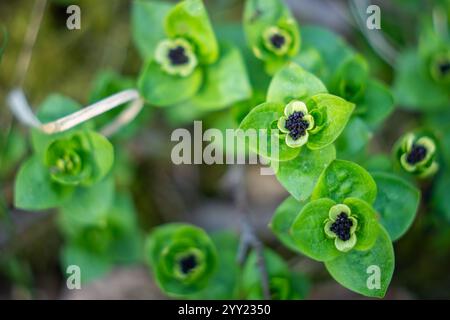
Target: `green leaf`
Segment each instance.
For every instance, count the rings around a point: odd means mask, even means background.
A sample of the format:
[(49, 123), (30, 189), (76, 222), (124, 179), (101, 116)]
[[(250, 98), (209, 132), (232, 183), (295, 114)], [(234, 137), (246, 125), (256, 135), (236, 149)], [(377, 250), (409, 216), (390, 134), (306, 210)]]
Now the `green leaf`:
[(320, 150), (311, 150), (307, 148), (302, 148), (298, 156), (291, 160), (280, 162), (274, 162), (270, 165), (274, 168), (278, 180), (289, 192), (293, 196), (300, 201), (306, 201), (311, 195), (315, 185), (321, 174), (336, 157), (336, 148), (332, 145), (330, 145)]
[(16, 177), (14, 195), (14, 203), (16, 207), (26, 210), (42, 210), (57, 207), (63, 204), (73, 192), (73, 187), (69, 187), (58, 184), (52, 181), (48, 170), (37, 157), (32, 157), (22, 164)]
[(356, 102), (364, 95), (369, 77), (369, 68), (365, 59), (360, 54), (355, 54), (350, 56), (340, 64), (331, 79), (329, 88), (332, 93), (342, 97), (349, 101)]
[(239, 48), (239, 49), (245, 62), (246, 67), (248, 71), (248, 76), (254, 91), (259, 91), (264, 92), (264, 96), (271, 79), (264, 69), (264, 63), (260, 60), (256, 58), (248, 47), (242, 27), (242, 24), (234, 22), (235, 23), (226, 23), (215, 26), (216, 33), (218, 38), (225, 42), (231, 43)]
[(241, 273), (241, 268), (238, 263), (237, 259), (237, 255), (239, 244), (239, 238), (235, 233), (227, 231), (222, 231), (211, 234), (211, 238), (217, 250), (220, 254), (218, 257), (218, 269), (209, 282), (207, 287), (197, 294), (189, 298), (198, 299), (219, 300), (238, 299), (239, 287), (239, 281)]
[[(86, 217), (86, 213), (83, 217), (72, 216), (74, 212), (63, 211), (58, 220), (58, 225), (66, 239), (66, 243), (70, 246), (79, 248), (85, 251), (94, 253), (99, 256), (107, 256), (109, 261), (116, 263), (125, 264), (141, 261), (143, 252), (141, 235), (137, 225), (136, 214), (131, 198), (127, 193), (120, 193), (113, 199), (108, 195), (104, 195), (110, 200), (108, 204), (100, 199), (92, 200), (94, 204), (91, 208), (88, 204), (87, 210), (94, 212), (93, 216)], [(87, 195), (80, 195), (81, 200), (87, 200)], [(98, 204), (97, 212), (95, 212), (95, 204)], [(107, 186), (98, 186), (100, 187), (111, 188)], [(111, 185), (114, 179), (110, 179)], [(83, 220), (80, 218), (87, 218)]]
[(61, 210), (62, 214), (67, 216), (68, 219), (74, 223), (83, 224), (92, 224), (97, 222), (104, 218), (113, 201), (114, 195), (114, 180), (112, 177), (108, 177), (94, 186), (90, 187), (80, 187), (76, 189), (71, 199), (65, 203)]
[(321, 55), (317, 49), (311, 47), (302, 49), (294, 58), (293, 56), (292, 62), (296, 63), (306, 70), (320, 78), (324, 75), (325, 69), (324, 62)]
[[(50, 94), (37, 109), (37, 117), (41, 122), (45, 123), (53, 121), (77, 111), (81, 108), (80, 104), (72, 99), (58, 94)], [(33, 148), (35, 152), (41, 155), (47, 148), (49, 144), (58, 138), (68, 135), (74, 130), (79, 129), (77, 128), (61, 133), (49, 135), (42, 132), (37, 129), (33, 129), (31, 132), (31, 139)], [(82, 127), (88, 127), (83, 125)]]
[(185, 126), (192, 125), (193, 121), (204, 118), (207, 111), (198, 110), (197, 106), (190, 103), (190, 100), (186, 100), (181, 103), (173, 105), (168, 108), (164, 108), (163, 111), (165, 117), (167, 121), (172, 128), (177, 128), (181, 126)]
[(93, 169), (89, 180), (82, 182), (86, 185), (91, 185), (96, 183), (103, 179), (110, 171), (112, 167), (114, 160), (114, 150), (112, 144), (103, 136), (93, 131), (85, 131), (84, 134), (88, 140), (90, 145), (90, 164)]
[(27, 152), (27, 146), (26, 139), (24, 133), (20, 131), (18, 127), (12, 127), (10, 131), (4, 136), (0, 132), (0, 150), (1, 148), (0, 157), (0, 180), (6, 177), (13, 169), (15, 170), (17, 165), (19, 161), (21, 161)]
[(165, 38), (164, 29), (164, 20), (167, 14), (172, 7), (172, 5), (168, 3), (157, 1), (152, 1), (134, 0), (132, 4), (131, 15), (131, 29), (133, 40), (142, 58), (146, 60), (153, 57), (158, 43)]
[(371, 248), (374, 244), (379, 234), (379, 225), (377, 221), (377, 216), (375, 210), (369, 204), (362, 200), (355, 198), (348, 198), (344, 200), (344, 204), (350, 208), (351, 212), (356, 218), (358, 222), (358, 226), (355, 233), (357, 237), (357, 241), (354, 249), (359, 250), (367, 250)]
[(84, 284), (91, 282), (103, 276), (109, 272), (112, 268), (113, 264), (108, 255), (101, 255), (96, 252), (93, 252), (85, 249), (85, 248), (74, 245), (68, 245), (63, 248), (61, 255), (61, 263), (64, 269), (64, 274), (66, 274), (65, 272), (69, 266), (78, 266), (80, 269), (81, 283)]
[(272, 230), (279, 240), (286, 246), (291, 250), (298, 251), (297, 246), (290, 232), (290, 229), (295, 219), (305, 204), (305, 202), (300, 202), (293, 197), (289, 196), (279, 205), (275, 212), (269, 225)]
[(338, 157), (341, 159), (355, 159), (361, 152), (365, 151), (368, 143), (373, 135), (365, 122), (361, 118), (357, 117), (352, 117), (349, 121), (347, 125), (342, 133), (336, 141), (336, 148), (338, 151)]
[(311, 258), (318, 261), (325, 261), (334, 259), (342, 253), (336, 249), (333, 239), (327, 237), (324, 231), (325, 222), (329, 217), (329, 209), (336, 204), (332, 199), (323, 198), (309, 202), (305, 205), (294, 221), (291, 228), (291, 234), (297, 247), (302, 253)]
[(321, 149), (335, 141), (344, 129), (354, 109), (355, 105), (339, 97), (329, 94), (324, 93), (312, 96), (308, 101), (307, 104), (310, 114), (313, 114), (317, 124), (322, 121), (317, 121), (315, 114), (320, 113), (320, 118), (324, 120), (317, 132), (311, 134), (308, 140), (307, 146), (311, 149)]
[(291, 275), (291, 283), (293, 294), (291, 298), (292, 299), (298, 299), (302, 300), (307, 298), (308, 295), (310, 290), (311, 284), (308, 278), (304, 275), (300, 273), (296, 272), (292, 272)]
[[(343, 286), (353, 291), (366, 296), (383, 298), (386, 292), (392, 277), (394, 269), (394, 253), (392, 243), (386, 231), (380, 226), (380, 232), (375, 244), (370, 250), (364, 251), (352, 250), (346, 254), (340, 256), (335, 259), (325, 262), (326, 267), (332, 277)], [(379, 287), (377, 286), (376, 279), (378, 275), (378, 270), (380, 278)]]
[(433, 112), (442, 110), (448, 107), (449, 96), (448, 91), (434, 83), (429, 74), (427, 68), (416, 52), (411, 51), (407, 51), (398, 57), (396, 77), (394, 83), (394, 91), (396, 100), (402, 107), (413, 110), (418, 110), (426, 112)]
[[(272, 129), (280, 117), (283, 116), (284, 108), (284, 104), (267, 102), (259, 105), (252, 109), (246, 117), (241, 122), (240, 127), (249, 138), (249, 149), (266, 158), (277, 161), (286, 161), (294, 158), (300, 153), (300, 148), (289, 148), (283, 140), (278, 138), (278, 128), (275, 134)], [(265, 133), (266, 143), (261, 142)], [(272, 144), (272, 139), (277, 142)], [(267, 130), (264, 132), (260, 130)], [(260, 135), (262, 136), (260, 140)]]
[[(294, 285), (287, 263), (276, 253), (269, 249), (265, 249), (263, 255), (267, 271), (271, 296), (271, 300), (284, 300), (300, 298), (305, 292), (304, 283), (300, 288), (298, 282)], [(261, 274), (258, 267), (258, 257), (255, 252), (252, 252), (245, 263), (241, 278), (242, 280), (242, 289), (244, 297), (249, 300), (258, 299), (263, 299), (263, 292), (261, 284)], [(297, 276), (296, 281), (301, 280)]]
[(392, 174), (386, 173), (374, 173), (373, 176), (378, 187), (378, 193), (374, 206), (381, 217), (381, 224), (385, 227), (393, 241), (399, 239), (409, 228), (413, 222), (419, 205), (420, 197), (420, 191), (409, 183), (398, 177)]
[(325, 66), (323, 74), (321, 78), (328, 82), (330, 78), (336, 71), (339, 65), (350, 56), (353, 55), (353, 50), (346, 44), (344, 40), (332, 32), (322, 27), (311, 26), (307, 26), (301, 28), (301, 33), (303, 44), (303, 51), (312, 48), (315, 50), (319, 51)]
[(214, 62), (217, 60), (219, 53), (219, 47), (207, 13), (201, 0), (185, 0), (180, 2), (170, 10), (165, 20), (165, 29), (168, 36), (172, 38), (181, 37), (188, 39), (194, 43), (199, 57), (199, 61), (204, 64), (209, 64)]
[(450, 224), (450, 198), (448, 195), (448, 190), (450, 190), (450, 171), (447, 170), (437, 177), (436, 183), (433, 189), (433, 194), (432, 203), (433, 207), (437, 212), (439, 214)]
[(202, 70), (198, 68), (194, 69), (190, 75), (185, 77), (171, 75), (162, 70), (161, 66), (153, 60), (150, 60), (147, 65), (143, 70), (140, 76), (138, 84), (139, 90), (146, 101), (153, 105), (163, 107), (178, 103), (193, 97), (199, 89), (202, 83), (203, 75)]
[(110, 70), (106, 70), (101, 72), (95, 77), (89, 97), (90, 103), (93, 103), (117, 93), (123, 90), (135, 88), (135, 83), (133, 79), (124, 76), (114, 71)]
[(370, 158), (366, 159), (364, 163), (364, 167), (370, 172), (388, 172), (393, 170), (392, 157), (388, 156), (384, 154), (374, 154), (376, 155), (371, 155)]
[(108, 217), (107, 224), (112, 234), (112, 240), (108, 249), (108, 254), (111, 256), (115, 263), (126, 264), (134, 263), (143, 261), (143, 239), (137, 221), (137, 213), (131, 195), (127, 192), (123, 192), (114, 197), (112, 204), (108, 210), (107, 219)]
[(313, 200), (323, 198), (329, 198), (341, 204), (346, 198), (358, 198), (365, 201), (370, 204), (373, 204), (376, 198), (377, 191), (377, 187), (373, 178), (364, 168), (352, 162), (343, 160), (334, 160), (325, 170), (320, 177), (311, 197)]
[[(382, 83), (376, 80), (370, 79), (368, 82), (366, 90), (364, 95), (358, 105), (355, 112), (357, 112), (360, 116), (370, 127), (375, 128), (381, 125), (384, 120), (393, 112), (394, 108), (394, 99), (392, 94), (390, 90)], [(361, 112), (357, 111), (359, 110), (364, 110)]]
[(305, 101), (312, 96), (319, 93), (326, 93), (327, 90), (323, 83), (315, 76), (313, 74), (306, 71), (301, 67), (294, 63), (289, 63), (275, 74), (271, 82), (268, 90), (267, 99), (268, 102), (273, 102), (287, 104), (292, 100), (298, 100)]
[(250, 98), (252, 94), (252, 89), (249, 82), (245, 65), (239, 50), (235, 47), (228, 45), (221, 45), (221, 54), (218, 61), (209, 66), (205, 67), (204, 78), (203, 84), (197, 94), (187, 103), (191, 103), (201, 110), (215, 110), (227, 107), (236, 102)]

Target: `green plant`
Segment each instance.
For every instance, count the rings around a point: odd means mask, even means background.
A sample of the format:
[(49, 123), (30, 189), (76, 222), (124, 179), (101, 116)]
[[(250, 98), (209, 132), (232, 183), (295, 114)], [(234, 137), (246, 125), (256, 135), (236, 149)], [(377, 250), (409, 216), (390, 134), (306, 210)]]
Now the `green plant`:
[(430, 176), (436, 173), (438, 169), (438, 164), (435, 160), (436, 146), (433, 140), (426, 136), (418, 136), (412, 133), (408, 133), (397, 142), (397, 146), (394, 149), (395, 155), (401, 167), (406, 171), (422, 178)]
[[(291, 63), (276, 74), (270, 84), (267, 97), (267, 102), (253, 108), (241, 123), (240, 128), (244, 130), (252, 129), (257, 130), (266, 130), (270, 135), (275, 128), (275, 134), (285, 141), (280, 144), (279, 154), (274, 157), (269, 154), (266, 149), (261, 148), (262, 144), (258, 141), (250, 147), (257, 153), (277, 161), (290, 160), (299, 154), (301, 146), (305, 145), (311, 150), (319, 150), (333, 143), (344, 128), (355, 106), (340, 98), (326, 93), (326, 89), (320, 80), (297, 65)], [(271, 139), (268, 139), (269, 151), (271, 148)]]
[[(114, 156), (113, 148), (107, 139), (95, 132), (87, 128), (74, 130), (69, 132), (51, 136), (36, 131), (32, 132), (32, 139), (34, 155), (23, 164), (18, 173), (15, 186), (15, 206), (30, 210), (40, 210), (62, 206), (70, 199), (72, 194), (86, 190), (105, 179), (112, 167)], [(38, 116), (41, 121), (51, 121), (78, 109), (79, 105), (73, 101), (64, 97), (55, 95), (48, 98), (39, 109)]]
[(449, 93), (449, 73), (448, 68), (450, 59), (449, 55), (450, 45), (448, 35), (440, 32), (434, 28), (430, 16), (425, 16), (420, 23), (421, 26), (417, 49), (410, 48), (401, 53), (399, 60), (400, 62), (394, 85), (394, 89), (400, 104), (405, 108), (427, 112), (434, 112), (446, 109), (448, 105)]
[[(352, 48), (340, 37), (322, 27), (300, 26), (287, 6), (280, 0), (246, 0), (242, 22), (214, 23), (201, 0), (184, 0), (175, 4), (159, 1), (134, 0), (131, 9), (132, 38), (143, 63), (138, 77), (125, 76), (113, 71), (102, 71), (94, 81), (88, 100), (94, 103), (123, 90), (136, 88), (143, 107), (139, 116), (119, 132), (105, 130), (122, 111), (117, 109), (69, 130), (50, 135), (35, 128), (31, 130), (32, 155), (20, 165), (15, 181), (14, 202), (16, 207), (29, 211), (54, 209), (58, 211), (58, 228), (65, 241), (61, 254), (61, 263), (65, 268), (75, 262), (83, 268), (83, 284), (91, 281), (111, 270), (114, 265), (145, 262), (159, 287), (167, 296), (191, 299), (306, 299), (312, 281), (287, 261), (306, 257), (323, 263), (331, 277), (343, 286), (361, 295), (381, 298), (385, 296), (394, 273), (395, 259), (393, 242), (399, 240), (412, 226), (419, 208), (422, 184), (417, 184), (416, 178), (432, 184), (433, 207), (450, 219), (448, 196), (450, 156), (448, 149), (450, 134), (448, 103), (448, 40), (425, 22), (418, 50), (408, 51), (400, 56), (392, 94), (390, 88), (376, 77), (369, 56)], [(220, 132), (237, 128), (251, 135), (240, 146), (245, 155), (257, 154), (266, 161), (289, 196), (275, 210), (269, 225), (276, 238), (291, 252), (280, 254), (269, 244), (263, 244), (245, 218), (239, 235), (229, 230), (211, 232), (187, 223), (167, 221), (151, 216), (152, 227), (144, 242), (130, 191), (150, 197), (151, 190), (134, 185), (131, 180), (141, 173), (128, 152), (130, 142), (151, 119), (173, 128), (201, 118), (206, 126)], [(390, 157), (384, 151), (391, 146), (383, 141), (374, 147), (370, 144), (394, 110), (394, 94), (400, 106), (428, 113), (425, 123), (399, 138)], [(37, 117), (44, 124), (81, 110), (79, 103), (60, 95), (51, 95), (38, 108)], [(245, 186), (232, 185), (237, 209), (245, 213)], [(12, 163), (18, 163), (25, 152), (19, 147), (7, 150), (1, 158)], [(230, 154), (240, 148), (210, 139), (211, 145)]]
[(216, 270), (217, 266), (217, 253), (213, 243), (206, 233), (202, 230), (194, 226), (178, 224), (168, 224), (154, 230), (147, 239), (146, 246), (146, 256), (160, 287), (166, 292), (171, 295), (186, 295), (195, 293), (204, 288)]
[[(209, 109), (219, 109), (237, 101), (246, 99), (251, 95), (251, 91), (242, 59), (238, 50), (226, 43), (218, 43), (202, 1), (198, 0), (184, 1), (172, 7), (166, 4), (155, 2), (135, 1), (133, 5), (133, 27), (135, 41), (144, 59), (148, 61), (140, 76), (139, 87), (143, 97), (150, 103), (157, 106), (165, 106), (183, 103), (191, 103), (200, 108)], [(158, 27), (148, 33), (148, 24), (150, 20)]]

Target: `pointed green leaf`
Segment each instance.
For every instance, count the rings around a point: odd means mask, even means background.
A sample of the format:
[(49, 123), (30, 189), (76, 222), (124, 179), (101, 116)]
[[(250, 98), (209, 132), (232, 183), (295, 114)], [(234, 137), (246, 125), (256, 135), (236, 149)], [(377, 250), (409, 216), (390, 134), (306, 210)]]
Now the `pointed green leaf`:
[(66, 201), (71, 195), (74, 189), (70, 187), (58, 184), (53, 182), (47, 169), (37, 157), (32, 157), (23, 163), (16, 177), (14, 195), (14, 203), (16, 207), (27, 210), (41, 210), (58, 207)]
[(278, 180), (298, 201), (305, 201), (311, 196), (313, 189), (321, 174), (336, 157), (336, 148), (332, 145), (331, 145), (319, 150), (311, 150), (307, 148), (302, 148), (299, 154), (296, 158), (287, 161), (279, 162), (272, 162), (271, 166), (273, 167)]
[(104, 217), (114, 198), (114, 180), (111, 176), (107, 178), (95, 185), (90, 187), (80, 187), (76, 189), (71, 199), (65, 203), (61, 210), (62, 214), (67, 216), (70, 221), (80, 224), (92, 224), (102, 220), (100, 219)]
[(348, 197), (358, 198), (365, 201), (370, 204), (373, 204), (376, 198), (377, 191), (377, 187), (373, 178), (365, 169), (353, 162), (342, 160), (334, 160), (325, 170), (320, 177), (311, 197), (313, 200), (327, 197), (337, 202), (342, 202)]
[(91, 185), (96, 183), (103, 179), (110, 171), (112, 167), (114, 160), (114, 150), (112, 145), (106, 137), (93, 131), (86, 131), (82, 133), (86, 138), (90, 146), (89, 153), (90, 164), (92, 169), (92, 172), (88, 180), (83, 182), (84, 185)]
[[(354, 109), (355, 105), (339, 97), (329, 94), (324, 93), (312, 96), (307, 103), (308, 109), (311, 114), (319, 113), (321, 118), (324, 120), (319, 130), (310, 135), (307, 146), (311, 149), (320, 149), (334, 142), (344, 129), (347, 124)], [(320, 122), (315, 117), (316, 125)]]
[(275, 74), (271, 82), (268, 90), (267, 99), (268, 102), (274, 102), (287, 104), (292, 100), (300, 100), (306, 102), (307, 99), (312, 96), (319, 93), (326, 93), (327, 90), (323, 83), (315, 76), (313, 74), (306, 71), (301, 67), (294, 63), (289, 63)]
[(344, 200), (344, 204), (348, 206), (351, 210), (351, 214), (357, 219), (357, 228), (355, 232), (357, 239), (354, 249), (359, 250), (366, 250), (371, 248), (374, 244), (378, 236), (379, 232), (379, 224), (377, 220), (377, 216), (375, 210), (366, 202), (362, 200), (355, 198), (348, 198)]
[(375, 244), (370, 250), (364, 251), (353, 250), (345, 254), (339, 256), (335, 259), (325, 262), (325, 266), (333, 278), (343, 286), (353, 291), (366, 296), (383, 298), (386, 292), (392, 277), (395, 265), (394, 260), (395, 258), (392, 243), (386, 231), (380, 226), (380, 232)]
[(305, 202), (300, 202), (293, 197), (289, 196), (279, 205), (275, 212), (269, 225), (272, 230), (277, 237), (284, 245), (293, 250), (298, 251), (297, 245), (295, 243), (290, 232), (290, 229), (295, 219), (298, 215), (305, 204)]
[(200, 110), (215, 110), (230, 106), (234, 103), (240, 101), (250, 98), (252, 94), (252, 89), (250, 85), (245, 65), (239, 50), (235, 47), (228, 45), (223, 45), (221, 48), (221, 54), (218, 61), (211, 65), (205, 67), (204, 78), (203, 84), (198, 92), (188, 103), (192, 103)]
[(399, 239), (409, 228), (413, 222), (418, 209), (420, 198), (420, 191), (409, 183), (400, 178), (395, 175), (387, 173), (374, 173), (373, 176), (378, 188), (378, 194), (374, 206), (381, 217), (381, 224), (385, 227), (393, 241)]
[(338, 157), (341, 159), (354, 159), (358, 157), (361, 153), (365, 151), (368, 143), (373, 135), (366, 123), (359, 117), (352, 117), (349, 121), (347, 125), (342, 133), (335, 142), (336, 148), (338, 151)]
[(181, 76), (171, 75), (162, 70), (159, 64), (152, 60), (150, 60), (142, 72), (138, 84), (139, 90), (146, 101), (153, 105), (163, 107), (179, 103), (190, 98), (196, 94), (202, 83), (203, 74), (201, 69), (197, 68), (188, 76), (184, 77)]
[(381, 124), (394, 110), (394, 99), (392, 94), (390, 90), (382, 83), (376, 80), (369, 80), (365, 93), (355, 110), (361, 110), (362, 108), (363, 112), (358, 112), (363, 120), (367, 123), (370, 127), (375, 128)]
[(168, 3), (157, 1), (134, 0), (132, 3), (131, 16), (132, 38), (143, 60), (146, 60), (153, 57), (158, 43), (165, 38), (164, 27), (164, 20), (172, 5)]

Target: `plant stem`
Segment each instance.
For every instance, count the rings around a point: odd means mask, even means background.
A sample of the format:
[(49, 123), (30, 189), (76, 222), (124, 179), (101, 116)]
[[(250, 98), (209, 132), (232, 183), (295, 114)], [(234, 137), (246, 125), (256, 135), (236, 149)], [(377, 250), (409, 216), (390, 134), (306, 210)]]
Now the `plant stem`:
[(243, 265), (248, 255), (250, 247), (254, 249), (257, 257), (257, 266), (260, 273), (262, 290), (264, 299), (270, 300), (271, 298), (269, 283), (269, 278), (266, 264), (264, 256), (264, 245), (257, 236), (249, 218), (250, 212), (247, 203), (247, 192), (244, 166), (235, 166), (232, 178), (235, 186), (233, 189), (233, 194), (237, 209), (241, 216), (241, 239), (237, 257), (238, 264)]
[(32, 111), (22, 90), (20, 89), (14, 89), (8, 96), (8, 103), (11, 110), (18, 120), (29, 126), (37, 128), (45, 133), (50, 134), (66, 131), (76, 126), (126, 103), (132, 102), (114, 121), (102, 129), (102, 132), (107, 135), (111, 135), (117, 131), (123, 126), (133, 120), (142, 109), (144, 103), (137, 90), (131, 89), (122, 91), (88, 106), (78, 111), (51, 122), (43, 124), (39, 121)]
[(36, 0), (34, 4), (33, 9), (31, 15), (30, 22), (27, 29), (24, 41), (16, 67), (15, 80), (17, 86), (22, 87), (25, 80), (31, 59), (33, 48), (35, 44), (40, 28), (43, 17), (45, 10), (47, 0)]
[(366, 9), (371, 4), (366, 0), (350, 0), (349, 5), (350, 10), (361, 32), (366, 38), (368, 42), (375, 52), (387, 63), (394, 68), (398, 52), (389, 41), (385, 37), (381, 30), (369, 30), (364, 22), (366, 18), (364, 14)]

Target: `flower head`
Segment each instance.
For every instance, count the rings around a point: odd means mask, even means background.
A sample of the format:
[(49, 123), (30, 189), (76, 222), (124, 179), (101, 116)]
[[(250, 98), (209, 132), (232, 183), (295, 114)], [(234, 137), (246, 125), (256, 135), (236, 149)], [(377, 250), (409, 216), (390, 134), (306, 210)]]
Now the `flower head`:
[(292, 43), (292, 37), (289, 32), (283, 29), (276, 26), (271, 26), (266, 29), (263, 34), (263, 42), (266, 49), (278, 56), (282, 56), (288, 53)]
[(330, 238), (334, 238), (336, 247), (339, 251), (346, 252), (350, 250), (355, 246), (357, 239), (355, 232), (357, 227), (357, 219), (351, 215), (351, 210), (347, 205), (341, 204), (337, 204), (330, 208), (329, 213), (329, 218), (325, 222), (324, 230), (326, 235)]
[(196, 279), (204, 270), (205, 265), (204, 261), (205, 257), (202, 251), (196, 248), (190, 248), (179, 253), (174, 256), (173, 257), (175, 261), (173, 261), (169, 264), (173, 267), (173, 273), (175, 277), (181, 280), (188, 281), (191, 279)]
[(158, 227), (148, 236), (146, 250), (148, 261), (152, 270), (161, 289), (169, 295), (182, 296), (198, 292), (205, 287), (216, 270), (217, 260), (216, 248), (214, 244), (207, 234), (202, 229), (186, 224), (177, 224), (173, 223)]
[(422, 177), (430, 176), (436, 172), (438, 168), (438, 163), (434, 161), (436, 148), (435, 143), (428, 137), (424, 136), (419, 138), (413, 134), (407, 134), (401, 141), (398, 153), (400, 163), (404, 170)]
[(182, 38), (177, 38), (175, 39), (166, 39), (161, 41), (156, 48), (155, 59), (161, 66), (163, 70), (172, 75), (186, 76), (190, 75), (198, 64), (197, 58), (191, 45), (188, 41)]
[(285, 136), (285, 141), (288, 146), (293, 148), (300, 147), (307, 143), (309, 134), (308, 135), (308, 131), (314, 128), (314, 118), (309, 114), (305, 103), (301, 101), (295, 100), (286, 105), (284, 111), (284, 116), (280, 117), (277, 124), (278, 128)]
[(45, 154), (45, 161), (53, 180), (60, 183), (70, 185), (77, 185), (86, 179), (91, 173), (92, 169), (88, 160), (88, 147), (87, 142), (82, 135), (75, 135), (66, 139), (62, 138), (57, 140), (50, 144)]

